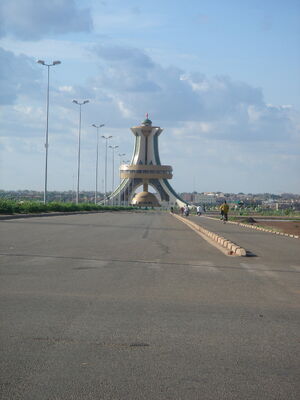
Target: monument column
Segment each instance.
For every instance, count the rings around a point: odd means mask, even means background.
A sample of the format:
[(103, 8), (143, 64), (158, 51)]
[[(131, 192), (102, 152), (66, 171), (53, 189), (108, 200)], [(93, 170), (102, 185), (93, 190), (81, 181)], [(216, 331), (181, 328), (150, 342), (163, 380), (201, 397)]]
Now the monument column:
[(138, 126), (132, 127), (131, 130), (135, 137), (135, 143), (133, 155), (130, 164), (120, 166), (121, 183), (114, 191), (108, 199), (113, 202), (115, 197), (120, 197), (123, 204), (131, 197), (139, 186), (143, 186), (143, 192), (137, 194), (132, 200), (132, 204), (144, 206), (161, 206), (156, 196), (148, 191), (149, 184), (154, 187), (160, 197), (161, 203), (171, 206), (177, 205), (181, 207), (187, 204), (177, 194), (168, 182), (172, 177), (172, 167), (167, 165), (162, 165), (160, 161), (158, 146), (158, 136), (164, 131), (160, 127), (152, 126), (152, 121), (148, 117)]

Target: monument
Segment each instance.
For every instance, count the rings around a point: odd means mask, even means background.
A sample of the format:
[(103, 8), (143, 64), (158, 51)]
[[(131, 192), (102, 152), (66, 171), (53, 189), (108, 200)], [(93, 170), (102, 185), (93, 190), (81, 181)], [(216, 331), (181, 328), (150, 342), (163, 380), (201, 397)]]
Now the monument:
[[(152, 126), (152, 122), (146, 113), (146, 119), (138, 126), (132, 127), (131, 130), (135, 137), (135, 142), (133, 155), (130, 164), (126, 165), (124, 164), (120, 166), (120, 175), (121, 181), (119, 185), (108, 198), (109, 204), (119, 204), (123, 205), (132, 204), (142, 206), (158, 207), (159, 206), (183, 206), (187, 203), (180, 198), (171, 186), (168, 180), (172, 179), (172, 167), (167, 165), (162, 165), (160, 161), (158, 146), (158, 138), (163, 130), (160, 127)], [(154, 188), (159, 198), (148, 191), (150, 185)], [(143, 191), (136, 194), (136, 190), (142, 185)]]

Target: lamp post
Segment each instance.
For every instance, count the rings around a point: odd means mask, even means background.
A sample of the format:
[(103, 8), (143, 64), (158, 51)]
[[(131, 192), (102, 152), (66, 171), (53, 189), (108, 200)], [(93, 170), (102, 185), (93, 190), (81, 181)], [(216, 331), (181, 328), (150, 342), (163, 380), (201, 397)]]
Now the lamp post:
[[(119, 169), (119, 186), (121, 183), (121, 173), (120, 169), (122, 161), (121, 160), (122, 157), (126, 155), (125, 153), (121, 154), (118, 154), (119, 158), (120, 158)], [(121, 192), (119, 189), (119, 206), (121, 206)]]
[[(112, 194), (114, 190), (114, 154), (116, 149), (120, 147), (116, 145), (113, 146), (110, 146), (108, 147), (112, 149)], [(112, 199), (112, 205), (114, 205), (114, 199)]]
[(73, 100), (73, 103), (77, 104), (79, 107), (79, 125), (78, 144), (78, 160), (77, 179), (77, 187), (76, 200), (76, 204), (80, 203), (79, 202), (79, 191), (80, 173), (80, 153), (81, 135), (81, 106), (85, 104), (89, 103), (89, 100), (85, 100), (82, 102), (81, 103), (76, 100)]
[(47, 202), (47, 185), (48, 165), (48, 146), (49, 148), (48, 141), (48, 130), (49, 110), (49, 85), (50, 67), (56, 65), (61, 64), (61, 61), (57, 60), (52, 62), (52, 64), (46, 64), (44, 60), (39, 60), (36, 62), (47, 67), (47, 95), (46, 116), (46, 124), (45, 145), (45, 172), (44, 193), (44, 204), (48, 203)]
[(97, 200), (98, 184), (98, 158), (99, 150), (98, 152), (99, 146), (99, 129), (105, 126), (104, 124), (96, 125), (97, 124), (93, 124), (91, 125), (97, 129), (97, 141), (96, 158), (96, 166), (95, 183), (95, 204), (97, 204)]
[(104, 182), (105, 188), (105, 197), (104, 202), (106, 205), (107, 199), (107, 154), (108, 140), (109, 140), (114, 136), (102, 136), (104, 135), (100, 136), (105, 139), (106, 143), (105, 150), (105, 184)]

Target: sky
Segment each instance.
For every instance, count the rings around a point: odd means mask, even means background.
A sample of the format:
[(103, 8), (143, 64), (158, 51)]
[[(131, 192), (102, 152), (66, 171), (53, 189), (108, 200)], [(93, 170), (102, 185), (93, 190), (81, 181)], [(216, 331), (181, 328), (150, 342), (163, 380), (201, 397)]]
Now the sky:
[[(50, 67), (48, 182), (48, 190), (75, 190), (77, 175), (79, 108), (72, 100), (89, 101), (82, 109), (80, 190), (94, 190), (97, 134), (92, 124), (105, 124), (99, 135), (111, 135), (110, 145), (119, 147), (115, 152), (115, 172), (114, 183), (118, 182), (118, 167), (120, 162), (131, 160), (135, 139), (129, 127), (139, 125), (147, 113), (155, 126), (164, 128), (159, 140), (161, 164), (173, 166), (172, 185), (177, 192), (206, 192), (211, 191), (255, 193), (300, 193), (300, 0), (190, 0), (186, 1), (162, 0), (51, 0), (0, 0), (0, 190), (44, 190), (47, 77), (47, 67), (37, 63), (40, 58), (49, 64), (60, 59), (61, 64)], [(98, 189), (104, 190), (105, 141), (100, 139)], [(108, 190), (112, 183), (112, 149), (108, 151)]]

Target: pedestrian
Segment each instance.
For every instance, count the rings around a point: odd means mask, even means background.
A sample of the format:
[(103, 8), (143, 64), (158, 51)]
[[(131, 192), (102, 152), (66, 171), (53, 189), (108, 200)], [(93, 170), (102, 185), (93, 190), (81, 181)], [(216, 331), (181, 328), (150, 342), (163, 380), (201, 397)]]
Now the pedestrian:
[(184, 210), (184, 214), (185, 216), (189, 216), (189, 209), (188, 205), (185, 205)]
[(170, 208), (171, 213), (175, 212), (174, 211), (174, 209), (172, 205)]
[(182, 216), (184, 213), (184, 207), (182, 207), (180, 208), (181, 214)]
[(202, 211), (201, 207), (199, 206), (197, 206), (197, 215), (200, 216)]
[(226, 201), (226, 199), (223, 204), (220, 207), (221, 214), (221, 218), (224, 222), (224, 224), (227, 220), (228, 222), (228, 215), (229, 207)]

